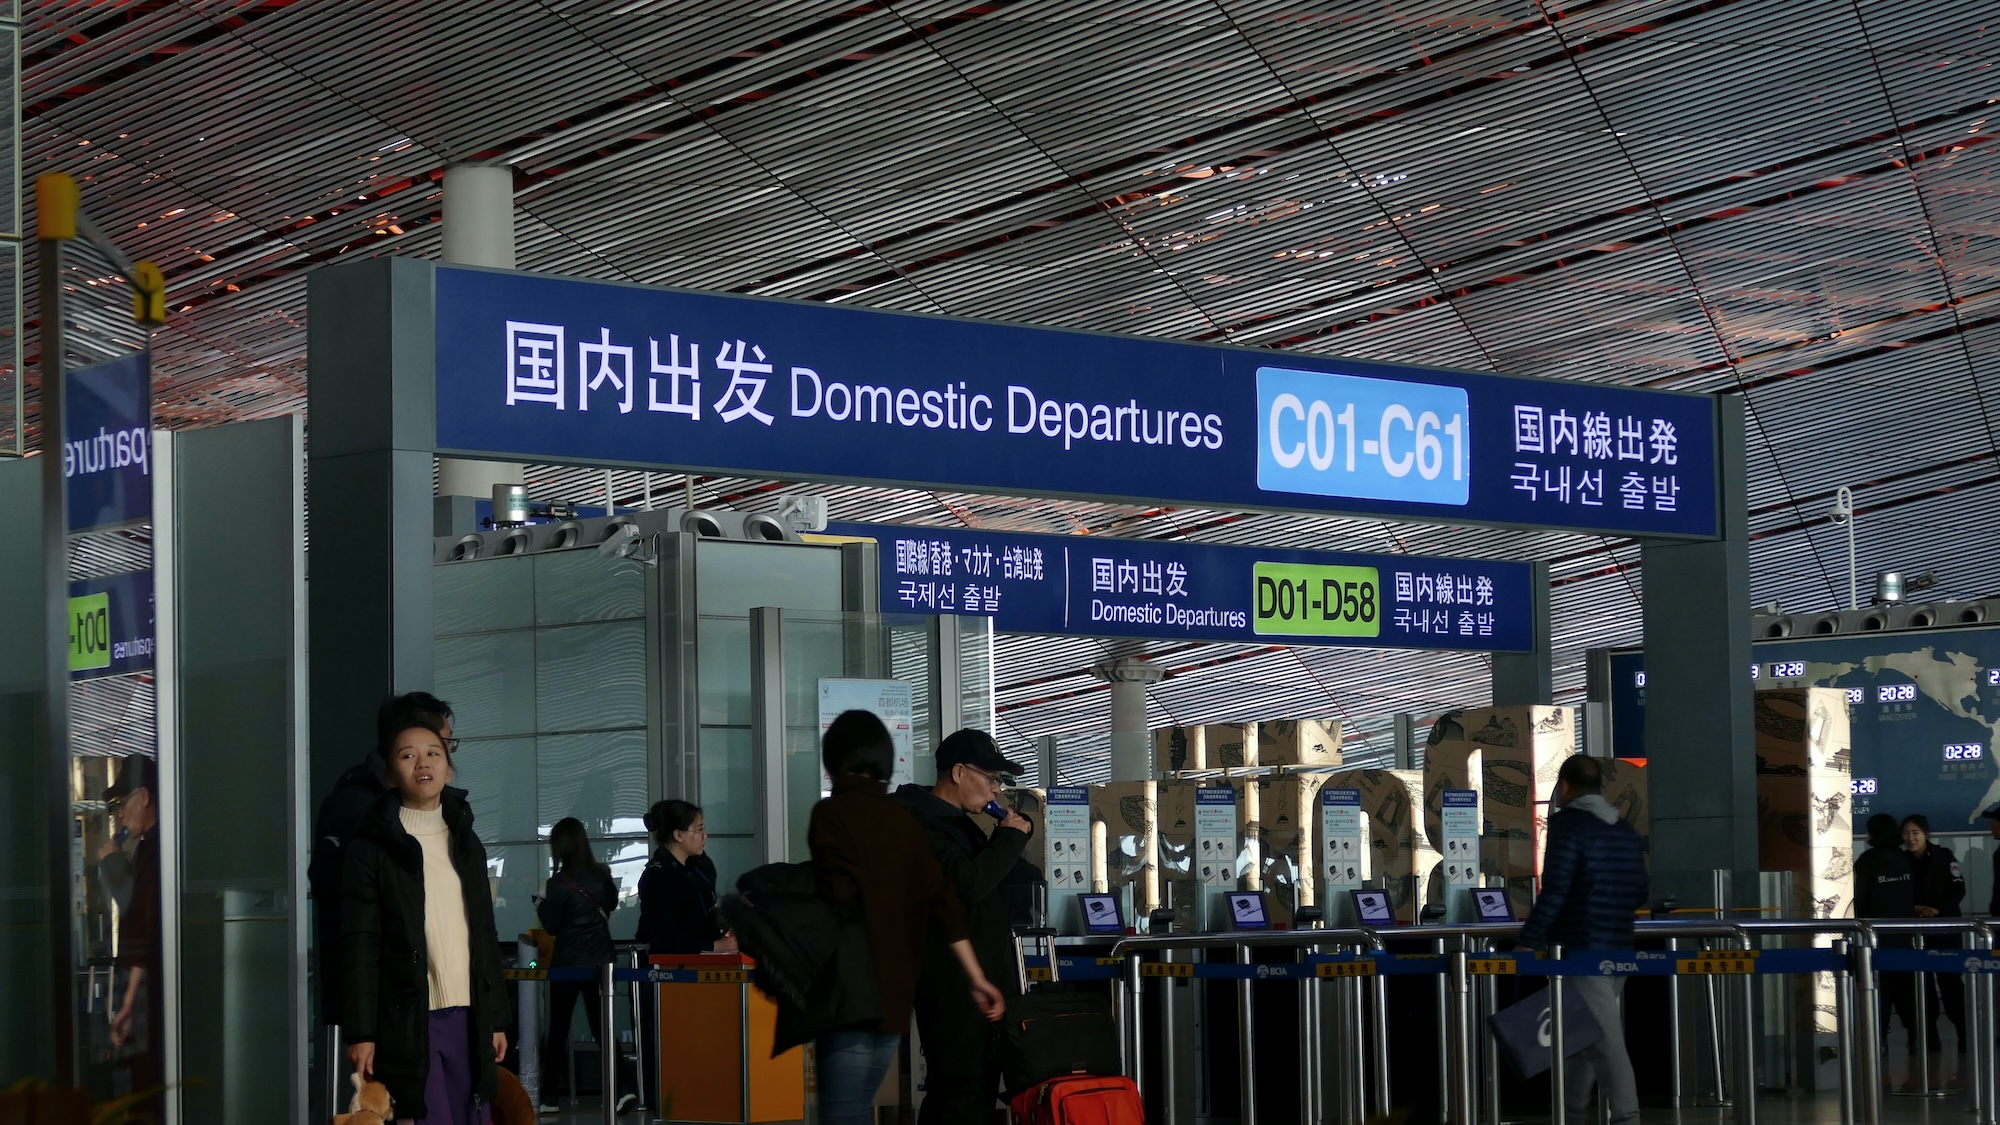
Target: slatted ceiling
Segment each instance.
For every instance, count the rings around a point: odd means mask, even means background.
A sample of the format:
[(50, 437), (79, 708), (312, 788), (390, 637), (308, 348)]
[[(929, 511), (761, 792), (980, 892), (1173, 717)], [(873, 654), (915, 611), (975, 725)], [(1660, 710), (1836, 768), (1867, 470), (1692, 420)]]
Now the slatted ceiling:
[[(303, 271), (349, 247), (435, 254), (438, 169), (447, 157), (513, 155), (523, 170), (523, 267), (1248, 343), (1343, 355), (1715, 390), (1737, 383), (1690, 292), (1711, 311), (1753, 392), (1754, 588), (1831, 604), (1818, 554), (1839, 559), (1844, 538), (1818, 521), (1833, 483), (1860, 482), (1871, 558), (1946, 557), (1976, 587), (1993, 579), (1970, 563), (1995, 491), (1992, 449), (1976, 422), (1908, 423), (1910, 416), (1977, 417), (1970, 362), (1999, 377), (1995, 239), (1985, 4), (1953, 0), (1914, 17), (1876, 2), (1863, 7), (1874, 56), (1844, 3), (1605, 3), (1558, 15), (1573, 65), (1533, 4), (1318, 5), (1252, 0), (1214, 6), (1038, 0), (984, 5), (911, 0), (890, 11), (834, 3), (368, 7), (363, 18), (331, 22), (286, 7), (236, 3), (116, 10), (51, 0), (29, 11), (27, 166), (86, 160), (93, 211), (134, 254), (166, 262), (177, 319), (158, 339), (162, 420), (200, 424), (297, 408), (303, 400)], [(1556, 575), (1558, 679), (1574, 693), (1582, 646), (1635, 636), (1633, 545), (1586, 537), (1039, 501), (721, 479), (701, 482), (702, 501), (768, 508), (787, 491), (831, 492), (839, 516), (1329, 547), (1552, 558)], [(1246, 682), (1278, 686), (1306, 705), (1286, 670), (1325, 664), (1343, 706), (1388, 690), (1444, 707), (1483, 695), (1484, 661), (1311, 650), (1286, 662), (1244, 655), (1167, 682), (1176, 715), (1240, 706)], [(1074, 680), (1078, 694), (1055, 707), (1015, 700), (1006, 721), (1035, 732), (1102, 724), (1104, 689), (1079, 675), (1102, 644), (1002, 644), (1002, 683)], [(595, 470), (537, 469), (587, 500), (602, 486)], [(1962, 306), (1922, 313), (1944, 292), (1932, 241)], [(245, 108), (219, 121), (184, 108), (219, 98)], [(644, 478), (626, 470), (613, 487), (636, 501)], [(1693, 275), (1661, 267), (1677, 243)], [(1266, 175), (1185, 175), (1226, 164)], [(1898, 120), (1918, 161), (1902, 170)], [(1648, 201), (1678, 227), (1667, 240)]]

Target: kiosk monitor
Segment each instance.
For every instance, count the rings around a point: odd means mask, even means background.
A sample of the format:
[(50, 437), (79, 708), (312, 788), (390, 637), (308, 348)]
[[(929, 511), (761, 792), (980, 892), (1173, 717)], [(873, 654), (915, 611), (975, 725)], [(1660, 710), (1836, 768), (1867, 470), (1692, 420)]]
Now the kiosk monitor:
[(1473, 892), (1479, 921), (1483, 923), (1510, 923), (1516, 921), (1504, 890), (1500, 889), (1475, 889)]
[(1095, 935), (1123, 935), (1124, 928), (1119, 901), (1115, 895), (1099, 893), (1088, 893), (1078, 896), (1079, 907), (1082, 913), (1085, 932)]
[(1230, 892), (1227, 896), (1229, 902), (1232, 926), (1236, 930), (1265, 930), (1270, 928), (1267, 902), (1263, 892)]
[(1351, 890), (1351, 894), (1359, 923), (1363, 925), (1388, 925), (1394, 923), (1394, 912), (1388, 892), (1381, 890)]

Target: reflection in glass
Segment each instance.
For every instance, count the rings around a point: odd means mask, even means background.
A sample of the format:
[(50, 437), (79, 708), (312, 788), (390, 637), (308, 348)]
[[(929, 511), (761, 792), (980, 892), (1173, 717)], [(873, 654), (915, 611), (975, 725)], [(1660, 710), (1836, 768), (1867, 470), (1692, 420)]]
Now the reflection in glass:
[(534, 618), (533, 593), (534, 559), (530, 556), (496, 558), (469, 564), (434, 567), (433, 604), (434, 630), (440, 636), (518, 629), (531, 626)]
[(466, 739), (453, 757), (454, 785), (467, 790), (475, 816), (474, 827), (480, 839), (486, 843), (523, 841), (537, 838), (537, 769), (535, 740), (526, 738), (482, 740)]
[[(454, 708), (454, 734), (461, 738), (470, 738), (534, 734), (536, 729), (535, 636), (531, 631), (440, 638), (436, 643), (436, 693)], [(491, 563), (466, 564), (467, 569)]]
[(595, 730), (623, 727), (643, 727), (646, 722), (646, 662), (644, 622), (631, 621), (540, 629), (535, 634), (535, 689), (538, 729), (544, 732)]
[(566, 735), (545, 735), (538, 740), (539, 825), (547, 826), (569, 815), (581, 819), (592, 838), (635, 829), (613, 827), (620, 822), (642, 831), (646, 803), (646, 731), (632, 730)]

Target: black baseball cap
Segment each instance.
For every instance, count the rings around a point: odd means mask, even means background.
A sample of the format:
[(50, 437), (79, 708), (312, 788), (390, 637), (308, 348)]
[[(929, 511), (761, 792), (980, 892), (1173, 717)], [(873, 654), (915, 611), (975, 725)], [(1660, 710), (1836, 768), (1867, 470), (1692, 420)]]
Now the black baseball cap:
[(957, 731), (945, 738), (936, 751), (935, 762), (941, 773), (959, 764), (966, 764), (990, 773), (1017, 776), (1026, 773), (1024, 767), (1005, 758), (994, 739), (986, 732), (970, 728)]
[(150, 793), (155, 793), (154, 776), (155, 772), (152, 760), (139, 755), (129, 755), (125, 759), (116, 780), (106, 788), (103, 798), (106, 802), (121, 800), (135, 790), (143, 788)]

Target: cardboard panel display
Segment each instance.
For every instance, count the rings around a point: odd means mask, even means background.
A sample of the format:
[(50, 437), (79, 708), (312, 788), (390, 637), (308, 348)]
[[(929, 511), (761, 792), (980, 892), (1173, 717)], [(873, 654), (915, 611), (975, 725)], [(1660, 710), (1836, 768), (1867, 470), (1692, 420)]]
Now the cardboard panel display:
[(1236, 769), (1260, 765), (1258, 730), (1258, 723), (1250, 722), (1237, 724), (1210, 724), (1203, 728), (1208, 769)]
[(1156, 729), (1153, 733), (1155, 773), (1163, 775), (1189, 770), (1203, 770), (1208, 769), (1204, 726), (1175, 726)]
[[(1792, 915), (1839, 919), (1852, 913), (1854, 841), (1850, 822), (1851, 768), (1849, 713), (1844, 690), (1832, 688), (1783, 688), (1756, 692), (1755, 707), (1760, 869), (1793, 871)], [(1811, 988), (1796, 993), (1810, 1008), (1811, 1028), (1822, 1033), (1837, 1032), (1831, 976), (1814, 976)]]
[(1099, 893), (1116, 893), (1131, 885), (1136, 910), (1152, 910), (1159, 902), (1159, 873), (1155, 840), (1158, 829), (1158, 784), (1152, 781), (1103, 782), (1090, 786), (1090, 806), (1093, 835), (1092, 858), (1092, 890)]
[(1546, 816), (1546, 805), (1562, 761), (1576, 751), (1575, 708), (1538, 705), (1476, 709), (1446, 713), (1433, 722), (1427, 744), (1424, 774), (1426, 829), (1434, 846), (1440, 841), (1442, 793), (1447, 789), (1472, 788), (1479, 791), (1482, 823), (1481, 874), (1504, 877), (1512, 906), (1524, 918), (1532, 903)]
[[(1320, 778), (1320, 787), (1354, 789), (1361, 793), (1361, 811), (1368, 840), (1367, 877), (1370, 881), (1389, 876), (1388, 889), (1398, 923), (1414, 924), (1417, 911), (1416, 877), (1429, 874), (1441, 859), (1418, 824), (1424, 786), (1423, 773), (1413, 770), (1362, 769), (1334, 773)], [(1323, 886), (1323, 874), (1315, 861), (1313, 880), (1316, 890)]]
[(1246, 848), (1256, 859), (1247, 876), (1246, 887), (1268, 891), (1275, 923), (1290, 925), (1295, 905), (1318, 904), (1318, 882), (1313, 876), (1316, 864), (1318, 796), (1327, 774), (1287, 773), (1264, 775), (1248, 781), (1242, 806)]
[(1342, 725), (1336, 720), (1300, 719), (1261, 722), (1257, 730), (1257, 763), (1263, 767), (1284, 766), (1308, 768), (1333, 768), (1342, 765)]

